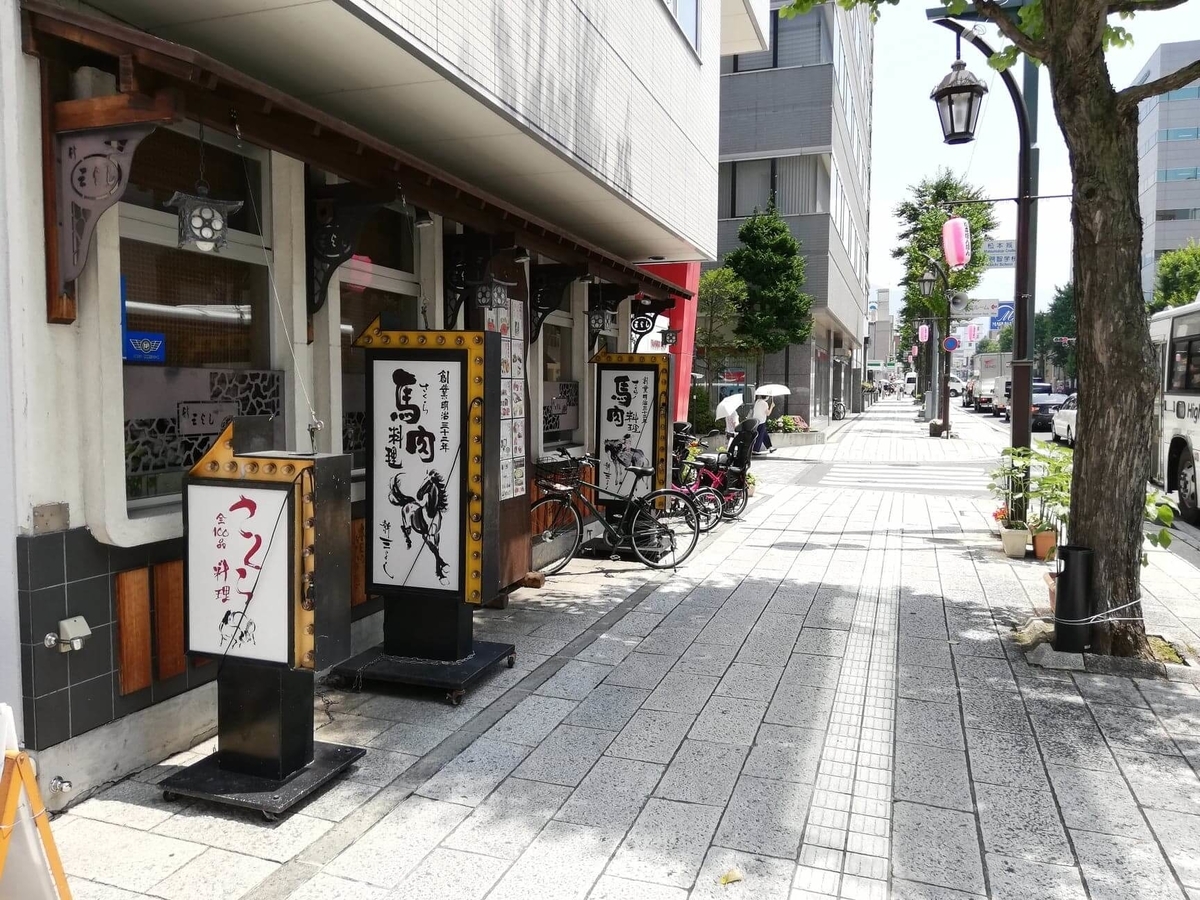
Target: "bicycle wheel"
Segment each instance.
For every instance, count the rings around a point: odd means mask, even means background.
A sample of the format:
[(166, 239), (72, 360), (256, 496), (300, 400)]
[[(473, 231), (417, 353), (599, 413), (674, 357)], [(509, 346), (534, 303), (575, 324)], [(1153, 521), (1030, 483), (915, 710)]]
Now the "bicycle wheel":
[(723, 499), (720, 493), (711, 487), (704, 487), (691, 492), (691, 496), (697, 508), (701, 533), (706, 533), (712, 530), (720, 521), (723, 515)]
[(699, 514), (691, 497), (674, 489), (664, 489), (650, 492), (642, 498), (630, 524), (631, 545), (634, 553), (642, 563), (653, 568), (672, 568), (681, 564), (694, 550), (700, 533)]
[(693, 461), (687, 460), (683, 460), (679, 462), (674, 475), (674, 483), (680, 487), (689, 487), (696, 484), (698, 480), (699, 465)]
[(722, 498), (723, 502), (722, 516), (732, 519), (739, 517), (745, 510), (748, 504), (749, 495), (745, 487), (739, 488), (726, 488)]
[[(561, 571), (571, 560), (578, 550), (582, 535), (582, 521), (579, 513), (568, 497), (551, 495), (537, 500), (531, 508), (531, 536), (533, 563), (536, 571), (548, 576)], [(560, 557), (555, 554), (561, 550), (566, 552)]]

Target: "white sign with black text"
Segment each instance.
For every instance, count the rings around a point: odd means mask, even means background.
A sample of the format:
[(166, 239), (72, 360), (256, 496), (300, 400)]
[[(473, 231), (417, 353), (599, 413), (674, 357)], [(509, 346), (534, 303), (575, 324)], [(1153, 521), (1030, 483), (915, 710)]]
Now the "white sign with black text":
[[(657, 397), (656, 373), (652, 370), (601, 368), (599, 374), (598, 396), (600, 413), (598, 441), (598, 454), (600, 461), (599, 485), (603, 490), (622, 496), (627, 494), (634, 481), (634, 475), (628, 472), (629, 466), (654, 467), (656, 401)], [(654, 489), (654, 478), (640, 479), (637, 492), (640, 496)]]

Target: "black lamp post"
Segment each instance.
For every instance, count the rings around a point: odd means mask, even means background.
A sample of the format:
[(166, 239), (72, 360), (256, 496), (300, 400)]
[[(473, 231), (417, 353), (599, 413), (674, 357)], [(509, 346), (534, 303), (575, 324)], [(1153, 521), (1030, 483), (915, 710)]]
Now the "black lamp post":
[[(1017, 223), (1015, 272), (1014, 337), (1011, 408), (1012, 412), (1011, 445), (1028, 449), (1031, 444), (1032, 364), (1032, 302), (1035, 278), (1036, 228), (1035, 212), (1037, 153), (1036, 147), (1037, 69), (1026, 59), (1024, 79), (1025, 96), (1008, 69), (998, 72), (1007, 89), (1016, 113), (1020, 142), (1018, 162)], [(960, 58), (956, 58), (950, 73), (930, 95), (937, 105), (945, 142), (949, 144), (965, 143), (973, 139), (980, 104), (987, 88), (967, 71)], [(990, 60), (996, 52), (973, 30), (945, 17), (945, 8), (926, 13), (938, 24), (956, 33), (959, 48), (964, 37)], [(1015, 11), (1022, 3), (1004, 4)]]
[(918, 278), (918, 286), (920, 294), (923, 298), (928, 298), (932, 296), (936, 281), (936, 276), (932, 270), (927, 270)]

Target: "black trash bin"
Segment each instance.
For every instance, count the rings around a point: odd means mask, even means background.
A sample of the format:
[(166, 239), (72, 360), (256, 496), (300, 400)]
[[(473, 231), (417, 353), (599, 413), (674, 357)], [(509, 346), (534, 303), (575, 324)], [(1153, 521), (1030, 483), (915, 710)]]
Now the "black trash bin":
[(1061, 572), (1057, 580), (1055, 618), (1054, 649), (1061, 652), (1084, 653), (1090, 646), (1091, 624), (1067, 624), (1086, 619), (1094, 614), (1092, 606), (1093, 550), (1087, 547), (1066, 545), (1056, 549), (1061, 565)]

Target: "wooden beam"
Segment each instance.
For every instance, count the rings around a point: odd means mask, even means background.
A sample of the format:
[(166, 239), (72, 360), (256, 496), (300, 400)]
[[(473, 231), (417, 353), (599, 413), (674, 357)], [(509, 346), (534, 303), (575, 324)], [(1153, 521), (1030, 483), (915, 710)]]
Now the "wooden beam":
[(176, 100), (172, 92), (160, 91), (152, 97), (136, 93), (126, 93), (81, 100), (60, 101), (54, 104), (54, 130), (59, 133), (129, 125), (154, 123), (167, 124), (175, 122), (179, 117)]
[(151, 662), (150, 581), (150, 571), (147, 567), (118, 573), (115, 577), (115, 610), (118, 636), (117, 649), (117, 664), (121, 696), (150, 687), (152, 681)]
[(60, 271), (60, 246), (58, 220), (56, 138), (53, 126), (54, 108), (53, 66), (48, 59), (42, 57), (39, 61), (41, 116), (41, 134), (46, 286), (47, 322), (53, 324), (73, 324), (77, 316), (76, 299), (73, 292), (59, 291)]
[(157, 678), (161, 681), (182, 674), (187, 668), (184, 633), (184, 572), (182, 559), (153, 566), (155, 639), (157, 662)]

